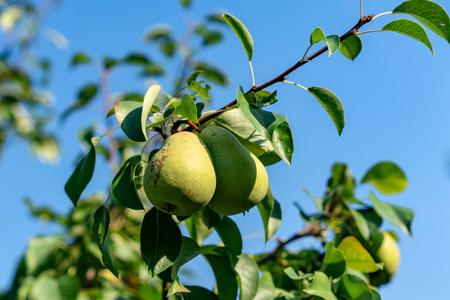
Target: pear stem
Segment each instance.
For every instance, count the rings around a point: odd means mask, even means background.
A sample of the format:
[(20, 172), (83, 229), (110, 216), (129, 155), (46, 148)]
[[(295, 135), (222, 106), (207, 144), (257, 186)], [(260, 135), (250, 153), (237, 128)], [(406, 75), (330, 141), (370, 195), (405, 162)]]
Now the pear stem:
[(196, 125), (191, 121), (189, 120), (186, 122), (198, 132), (200, 133), (202, 132), (197, 125)]

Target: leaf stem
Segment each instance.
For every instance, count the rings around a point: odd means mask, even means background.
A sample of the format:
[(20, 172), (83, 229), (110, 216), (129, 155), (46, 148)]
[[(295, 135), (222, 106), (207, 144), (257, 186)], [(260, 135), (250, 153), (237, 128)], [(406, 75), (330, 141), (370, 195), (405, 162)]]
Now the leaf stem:
[(305, 58), (308, 52), (312, 46), (312, 44), (310, 44), (310, 45), (305, 52), (301, 60), (299, 61), (304, 61)]
[(379, 32), (384, 31), (381, 29), (378, 29), (374, 30), (370, 30), (357, 33), (354, 34), (359, 35), (360, 35), (368, 33)]
[(363, 12), (363, 9), (362, 0), (360, 0), (360, 11), (361, 21), (364, 17)]
[(391, 14), (394, 12), (383, 12), (385, 13), (381, 13), (377, 15), (372, 18), (372, 21), (381, 16)]
[[(111, 128), (102, 135), (99, 138), (97, 142), (97, 145), (99, 141), (107, 135), (113, 131), (121, 127), (120, 126), (119, 124), (118, 126), (116, 126), (112, 128)], [(95, 144), (94, 146), (96, 146)]]
[(285, 80), (284, 80), (281, 82), (293, 85), (301, 88), (307, 91), (310, 91), (305, 87), (303, 86), (293, 82)]
[(256, 86), (255, 82), (255, 78), (253, 69), (251, 61), (249, 61), (250, 71), (251, 69), (252, 81), (252, 87)]

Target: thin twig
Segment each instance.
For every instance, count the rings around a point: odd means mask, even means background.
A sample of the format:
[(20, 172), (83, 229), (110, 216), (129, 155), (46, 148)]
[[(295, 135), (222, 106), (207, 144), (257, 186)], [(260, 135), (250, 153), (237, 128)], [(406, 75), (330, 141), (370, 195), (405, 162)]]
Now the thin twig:
[[(276, 83), (284, 81), (288, 75), (310, 61), (314, 59), (324, 53), (329, 49), (325, 46), (311, 55), (306, 58), (299, 61), (291, 67), (272, 79), (260, 85), (254, 86), (249, 90), (245, 94), (252, 92), (257, 92), (262, 90)], [(363, 17), (353, 27), (340, 37), (340, 41), (344, 40), (351, 36), (355, 35), (362, 26), (372, 21), (374, 14)], [(199, 124), (202, 124), (216, 117), (219, 114), (210, 114), (199, 119)], [(218, 110), (218, 111), (227, 109), (237, 104), (237, 100), (234, 100)], [(181, 130), (183, 131), (192, 131), (193, 127), (188, 125)], [(175, 127), (172, 131), (177, 131), (179, 127)], [(180, 124), (176, 124), (179, 126)]]
[(202, 132), (197, 125), (196, 125), (191, 121), (189, 120), (186, 122), (198, 132), (200, 133)]

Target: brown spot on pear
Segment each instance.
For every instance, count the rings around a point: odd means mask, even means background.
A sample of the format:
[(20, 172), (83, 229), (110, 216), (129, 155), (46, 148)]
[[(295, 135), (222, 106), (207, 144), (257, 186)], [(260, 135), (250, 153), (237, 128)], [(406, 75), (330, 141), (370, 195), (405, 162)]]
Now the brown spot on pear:
[(214, 193), (216, 186), (216, 176), (209, 152), (199, 137), (192, 133), (188, 132), (180, 132), (169, 137), (162, 148), (151, 158), (144, 174), (144, 190), (152, 205), (161, 211), (179, 216), (188, 216), (197, 211), (208, 204)]
[(232, 215), (244, 212), (249, 210), (264, 198), (268, 190), (268, 176), (263, 164), (259, 161), (257, 157), (246, 149), (231, 132), (223, 128), (215, 126), (209, 126), (202, 130), (200, 137), (207, 147), (211, 155), (215, 170), (217, 179), (216, 190), (213, 197), (208, 206), (214, 211), (220, 214), (227, 215)]

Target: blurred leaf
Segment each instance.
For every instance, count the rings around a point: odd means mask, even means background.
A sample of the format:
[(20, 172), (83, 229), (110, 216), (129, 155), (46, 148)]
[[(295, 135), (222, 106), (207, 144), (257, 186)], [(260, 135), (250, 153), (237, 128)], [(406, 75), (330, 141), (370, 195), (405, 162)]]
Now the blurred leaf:
[(286, 116), (281, 115), (259, 109), (256, 109), (249, 105), (244, 95), (242, 87), (240, 86), (237, 93), (237, 102), (244, 115), (247, 119), (264, 138), (271, 142), (274, 149), (281, 158), (290, 165), (294, 148), (292, 134), (288, 124), (286, 121)]
[(352, 275), (348, 274), (344, 274), (338, 282), (337, 290), (337, 294), (341, 297), (347, 299), (368, 300), (377, 299), (372, 297), (372, 293), (368, 283), (363, 280), (357, 276)]
[(403, 13), (408, 14), (414, 17), (436, 34), (443, 38), (448, 42), (450, 42), (450, 19), (446, 11), (438, 4), (434, 2), (430, 1), (405, 1), (393, 10), (393, 13)]
[(217, 225), (222, 221), (223, 217), (223, 215), (217, 213), (210, 209), (209, 206), (206, 206), (202, 208), (201, 213), (202, 219), (207, 228), (211, 228)]
[(190, 290), (190, 293), (184, 293), (180, 295), (177, 299), (188, 300), (219, 300), (218, 296), (212, 292), (202, 287), (198, 286), (186, 286), (187, 289)]
[(152, 208), (145, 216), (142, 223), (141, 236), (141, 253), (148, 265), (150, 279), (162, 272), (173, 264), (177, 258), (180, 252), (182, 243), (182, 236), (179, 228), (170, 215), (164, 213), (159, 211), (155, 208)]
[(135, 184), (135, 172), (136, 166), (141, 162), (141, 156), (137, 155), (130, 158), (123, 164), (117, 173), (112, 182), (111, 189), (111, 193), (115, 200), (116, 200), (125, 207), (128, 208), (138, 210), (144, 209), (143, 205), (139, 197)]
[(183, 6), (185, 7), (189, 7), (191, 5), (192, 1), (190, 0), (180, 0)]
[(372, 201), (374, 209), (380, 217), (388, 221), (394, 225), (399, 228), (404, 232), (409, 235), (411, 235), (411, 224), (415, 214), (413, 210), (405, 208), (392, 205), (379, 201), (371, 191), (370, 198)]
[(372, 167), (364, 176), (361, 182), (364, 183), (370, 183), (374, 185), (380, 192), (387, 194), (392, 194), (399, 193), (406, 189), (408, 181), (403, 171), (395, 164), (391, 162), (381, 162)]
[(340, 100), (333, 92), (325, 88), (321, 87), (311, 87), (307, 89), (321, 104), (325, 109), (333, 121), (339, 134), (340, 136), (345, 125), (345, 118), (344, 109)]
[(327, 276), (327, 275), (321, 272), (317, 271), (315, 273), (314, 271), (314, 276), (313, 280), (309, 286), (305, 289), (304, 288), (304, 292), (310, 295), (312, 295), (320, 297), (326, 300), (337, 300), (331, 289), (331, 281)]
[(192, 97), (188, 94), (184, 94), (181, 101), (180, 105), (176, 108), (176, 113), (182, 116), (187, 118), (194, 123), (198, 124), (197, 113), (197, 108)]
[(300, 280), (309, 278), (315, 274), (310, 273), (302, 274), (300, 275), (295, 269), (290, 266), (291, 267), (287, 267), (289, 268), (284, 269), (284, 273), (290, 278), (293, 280)]
[(66, 193), (69, 197), (75, 206), (76, 206), (81, 195), (81, 194), (91, 180), (94, 171), (95, 163), (95, 148), (92, 144), (89, 152), (78, 162), (76, 167), (74, 171), (68, 180), (64, 188)]
[(28, 249), (25, 256), (26, 267), (28, 274), (37, 276), (48, 264), (53, 263), (55, 254), (60, 247), (61, 241), (55, 238), (40, 237), (36, 237), (29, 242)]
[(272, 276), (270, 272), (266, 271), (262, 275), (259, 281), (259, 284), (256, 296), (252, 299), (255, 300), (273, 300), (275, 296), (275, 285), (274, 285)]
[(137, 53), (130, 53), (121, 60), (125, 63), (137, 65), (146, 66), (150, 65), (150, 61), (146, 55), (145, 54)]
[(223, 216), (222, 221), (216, 225), (214, 227), (217, 232), (222, 240), (225, 246), (229, 248), (231, 252), (235, 255), (239, 255), (242, 250), (242, 238), (239, 230), (237, 226), (234, 221), (232, 221), (228, 216)]
[(203, 25), (199, 25), (201, 26), (198, 26), (195, 32), (201, 36), (203, 40), (202, 42), (203, 46), (219, 43), (222, 39), (223, 38), (221, 32), (217, 31), (212, 31), (208, 29)]
[[(207, 84), (203, 81), (197, 81), (197, 77), (204, 71), (194, 71), (189, 77), (187, 81), (188, 86), (186, 87), (193, 90), (199, 94), (199, 95), (205, 99), (209, 100), (210, 98), (209, 91), (211, 88), (209, 84)], [(202, 85), (203, 83), (205, 86), (204, 88)]]
[(240, 289), (240, 300), (250, 300), (254, 299), (258, 289), (259, 283), (259, 270), (258, 266), (252, 258), (245, 254), (240, 254), (236, 265), (235, 270), (238, 275), (238, 282)]
[(205, 103), (201, 102), (196, 102), (198, 103), (195, 103), (197, 111), (197, 118), (200, 118), (203, 110), (205, 107)]
[(359, 210), (350, 210), (354, 217), (356, 225), (363, 238), (366, 240), (369, 240), (377, 234), (382, 223), (382, 220), (378, 214), (371, 208), (367, 209)]
[(174, 114), (176, 109), (172, 107), (170, 108), (168, 108), (164, 113), (158, 112), (154, 113), (149, 119), (154, 123), (147, 125), (147, 128), (151, 128), (156, 127), (164, 123)]
[(225, 21), (233, 30), (241, 42), (245, 50), (248, 57), (248, 60), (251, 61), (252, 60), (253, 50), (253, 40), (249, 32), (242, 22), (235, 17), (229, 14), (223, 14), (222, 16)]
[(431, 43), (425, 30), (417, 23), (407, 19), (398, 19), (400, 20), (395, 20), (385, 25), (382, 29), (384, 31), (390, 31), (400, 33), (410, 37), (417, 40), (421, 42), (428, 47), (434, 56), (434, 52)]
[(201, 75), (219, 84), (224, 85), (228, 85), (229, 83), (228, 79), (224, 73), (220, 70), (215, 67), (208, 65), (204, 63), (197, 63), (195, 66), (195, 70), (202, 71)]
[(63, 275), (57, 278), (46, 276), (41, 276), (36, 279), (31, 288), (30, 295), (30, 299), (37, 300), (72, 300), (76, 298), (78, 286), (77, 282), (75, 278), (67, 275)]
[(73, 67), (74, 67), (81, 64), (87, 64), (91, 63), (91, 59), (88, 55), (83, 52), (77, 52), (72, 56), (71, 65)]
[(274, 199), (272, 191), (270, 187), (269, 188), (267, 194), (257, 205), (259, 211), (264, 225), (265, 237), (265, 243), (269, 242), (269, 239), (273, 237), (278, 230), (281, 225), (282, 216), (280, 204)]
[(58, 145), (56, 141), (53, 137), (48, 136), (44, 136), (40, 135), (42, 136), (36, 136), (31, 142), (31, 149), (34, 154), (45, 161), (50, 161), (54, 160), (58, 157), (59, 149)]
[(107, 70), (112, 68), (118, 64), (119, 62), (118, 60), (110, 57), (105, 57), (103, 60), (103, 67)]
[(98, 92), (98, 88), (97, 84), (92, 83), (84, 85), (78, 92), (78, 97), (74, 104), (71, 105), (68, 109), (63, 112), (60, 118), (64, 121), (67, 117), (75, 111), (85, 106), (90, 103), (92, 99), (96, 96)]
[(160, 85), (154, 84), (147, 91), (144, 97), (142, 110), (141, 119), (141, 129), (143, 134), (145, 138), (145, 140), (147, 140), (146, 127), (146, 121), (150, 112), (151, 109), (155, 101), (156, 100), (161, 89)]
[(329, 57), (336, 51), (340, 48), (340, 43), (339, 36), (335, 35), (333, 35), (326, 37), (324, 33), (321, 28), (317, 27), (313, 31), (310, 37), (310, 44), (312, 45), (321, 41), (325, 42), (327, 46), (329, 55)]
[(301, 207), (299, 203), (295, 202), (294, 203), (294, 204), (297, 208), (299, 210), (300, 216), (302, 219), (304, 221), (309, 224), (310, 223), (321, 222), (329, 219), (328, 218), (326, 215), (325, 215), (321, 213), (310, 215), (306, 214)]
[(109, 228), (110, 220), (109, 212), (107, 208), (103, 205), (104, 206), (99, 207), (95, 213), (93, 219), (93, 228), (94, 236), (101, 251), (102, 255), (102, 260), (105, 266), (118, 278), (118, 272), (110, 255), (108, 247), (106, 240), (107, 234)]
[(353, 35), (340, 42), (340, 47), (339, 49), (344, 56), (352, 61), (358, 56), (362, 49), (362, 43), (360, 38), (356, 35)]
[(157, 26), (149, 31), (145, 36), (144, 39), (149, 42), (150, 41), (158, 40), (162, 39), (166, 39), (171, 38), (171, 32), (170, 28), (167, 27), (163, 25), (164, 26)]
[(190, 217), (184, 221), (189, 231), (190, 235), (194, 241), (195, 241), (200, 245), (201, 245), (203, 240), (211, 234), (213, 230), (212, 228), (210, 229), (204, 224), (202, 220), (201, 214), (200, 212), (196, 212)]
[(334, 278), (340, 277), (344, 272), (346, 268), (346, 262), (343, 253), (338, 249), (334, 247), (334, 242), (328, 242), (325, 247), (325, 255), (323, 260), (323, 264), (320, 270), (325, 273), (325, 274)]
[(369, 253), (361, 244), (356, 238), (352, 236), (348, 236), (341, 241), (338, 248), (343, 254), (346, 262), (346, 266), (349, 268), (366, 273), (371, 273), (376, 271), (380, 269), (380, 268), (375, 262), (372, 257)]
[(133, 141), (138, 142), (142, 142), (146, 141), (146, 137), (143, 132), (142, 127), (142, 122), (141, 118), (143, 114), (142, 103), (137, 102), (133, 101), (124, 101), (114, 104), (115, 114), (118, 122), (126, 136)]

